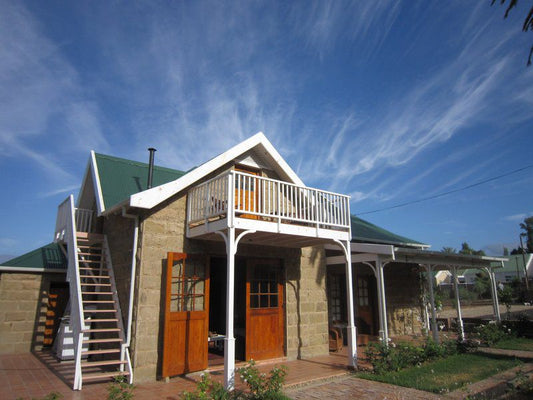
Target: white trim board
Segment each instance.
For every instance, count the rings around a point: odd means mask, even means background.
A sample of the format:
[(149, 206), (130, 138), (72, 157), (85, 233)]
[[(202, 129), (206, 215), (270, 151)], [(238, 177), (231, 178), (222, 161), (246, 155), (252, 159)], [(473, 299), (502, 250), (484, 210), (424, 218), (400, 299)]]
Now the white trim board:
[(289, 181), (290, 182), (301, 186), (305, 186), (303, 182), (284, 160), (262, 132), (259, 132), (248, 139), (240, 143), (223, 153), (209, 161), (201, 165), (177, 180), (134, 194), (130, 196), (129, 206), (138, 208), (151, 209), (172, 196), (177, 193), (192, 185), (212, 172), (237, 158), (248, 151), (255, 148), (264, 151), (266, 156), (276, 163)]

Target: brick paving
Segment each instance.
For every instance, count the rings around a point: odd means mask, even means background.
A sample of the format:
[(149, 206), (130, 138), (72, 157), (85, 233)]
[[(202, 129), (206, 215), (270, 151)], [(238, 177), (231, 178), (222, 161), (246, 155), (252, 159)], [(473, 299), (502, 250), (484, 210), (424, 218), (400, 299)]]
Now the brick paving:
[(356, 378), (349, 375), (329, 381), (310, 385), (299, 388), (286, 390), (285, 392), (292, 400), (317, 399), (340, 400), (350, 399), (373, 400), (423, 400), (442, 399), (442, 397), (431, 393), (367, 380)]

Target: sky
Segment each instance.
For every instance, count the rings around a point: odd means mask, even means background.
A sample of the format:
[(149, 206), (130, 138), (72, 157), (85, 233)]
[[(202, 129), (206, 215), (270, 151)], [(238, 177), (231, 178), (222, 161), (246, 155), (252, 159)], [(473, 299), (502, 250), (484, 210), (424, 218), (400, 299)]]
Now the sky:
[[(52, 241), (57, 207), (72, 192), (76, 197), (91, 151), (147, 162), (147, 147), (156, 147), (156, 164), (187, 171), (262, 130), (306, 185), (351, 195), (351, 212), (393, 232), (432, 245), (431, 249), (460, 248), (462, 241), (493, 255), (502, 254), (503, 246), (517, 247), (520, 232), (519, 223), (533, 212), (533, 67), (525, 67), (533, 35), (520, 30), (530, 3), (521, 1), (505, 20), (504, 8), (487, 1), (278, 1), (0, 1), (0, 237), (0, 256), (17, 256)], [(487, 180), (484, 184), (425, 201), (395, 208), (390, 208)]]

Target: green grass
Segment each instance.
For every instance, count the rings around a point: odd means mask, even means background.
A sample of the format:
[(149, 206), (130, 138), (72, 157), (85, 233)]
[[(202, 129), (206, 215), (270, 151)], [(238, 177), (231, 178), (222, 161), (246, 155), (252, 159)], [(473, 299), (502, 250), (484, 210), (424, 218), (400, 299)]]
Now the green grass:
[(517, 338), (504, 339), (498, 342), (492, 346), (493, 348), (513, 350), (533, 351), (533, 340), (526, 338), (521, 337)]
[(358, 377), (431, 392), (438, 393), (443, 393), (455, 390), (474, 382), (479, 381), (496, 374), (521, 364), (521, 361), (514, 359), (479, 353), (471, 354), (459, 354), (450, 356), (446, 358), (427, 363), (421, 366), (408, 368), (397, 372), (390, 372), (379, 375), (370, 373), (357, 373)]

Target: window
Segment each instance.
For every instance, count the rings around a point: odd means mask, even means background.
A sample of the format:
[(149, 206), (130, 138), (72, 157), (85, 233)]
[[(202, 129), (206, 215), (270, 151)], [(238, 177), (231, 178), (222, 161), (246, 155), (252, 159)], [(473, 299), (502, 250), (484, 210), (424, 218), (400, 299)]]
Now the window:
[(265, 308), (277, 308), (279, 303), (278, 282), (278, 270), (272, 270), (272, 268), (253, 268), (251, 272), (250, 285), (250, 308), (254, 309)]
[(175, 259), (172, 265), (170, 303), (170, 312), (193, 311), (203, 311), (205, 308), (205, 259), (198, 257), (190, 257)]
[(357, 282), (358, 282), (358, 305), (361, 306), (369, 306), (369, 294), (368, 281), (367, 279), (363, 279), (359, 278)]
[(340, 274), (334, 274), (332, 273), (328, 275), (328, 280), (329, 316), (332, 321), (346, 321), (345, 304), (346, 306), (345, 289), (345, 279), (344, 275)]

